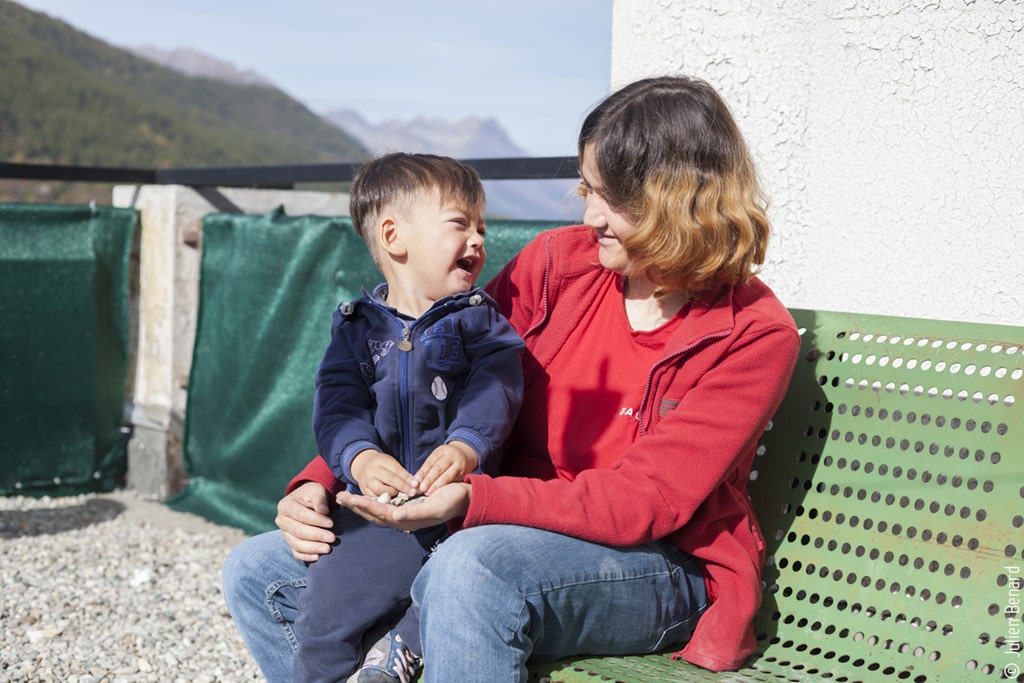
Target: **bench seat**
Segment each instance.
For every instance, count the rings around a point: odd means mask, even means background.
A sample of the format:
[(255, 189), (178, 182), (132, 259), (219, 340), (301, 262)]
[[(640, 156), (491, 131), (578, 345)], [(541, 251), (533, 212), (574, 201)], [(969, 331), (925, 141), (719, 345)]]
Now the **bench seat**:
[(669, 652), (641, 657), (579, 658), (533, 668), (534, 676), (556, 682), (771, 681), (913, 682), (1022, 680), (1019, 609), (1024, 557), (1024, 380), (1024, 328), (801, 310), (792, 310), (804, 343), (788, 394), (761, 442), (749, 488), (768, 543), (763, 606), (755, 621), (757, 652), (740, 672), (714, 674), (669, 658)]

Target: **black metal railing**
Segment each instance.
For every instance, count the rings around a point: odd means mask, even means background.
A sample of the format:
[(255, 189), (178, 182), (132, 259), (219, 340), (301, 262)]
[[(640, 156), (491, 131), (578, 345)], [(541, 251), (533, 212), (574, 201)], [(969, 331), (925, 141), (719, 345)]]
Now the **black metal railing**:
[[(275, 165), (199, 167), (187, 167), (155, 169), (29, 164), (0, 162), (0, 179), (18, 179), (22, 180), (143, 184), (172, 184), (192, 186), (215, 186), (288, 189), (299, 183), (344, 182), (351, 180), (360, 163), (299, 164)], [(576, 157), (523, 157), (517, 158), (466, 159), (461, 160), (475, 168), (483, 180), (530, 179), (543, 179), (578, 178), (578, 166)]]

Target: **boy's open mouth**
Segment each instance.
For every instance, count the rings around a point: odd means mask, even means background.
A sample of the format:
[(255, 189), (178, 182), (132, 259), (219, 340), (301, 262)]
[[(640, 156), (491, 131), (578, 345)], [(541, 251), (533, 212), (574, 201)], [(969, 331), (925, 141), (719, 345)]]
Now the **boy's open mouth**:
[(459, 259), (456, 263), (457, 267), (466, 271), (472, 273), (474, 264), (472, 260), (465, 258)]

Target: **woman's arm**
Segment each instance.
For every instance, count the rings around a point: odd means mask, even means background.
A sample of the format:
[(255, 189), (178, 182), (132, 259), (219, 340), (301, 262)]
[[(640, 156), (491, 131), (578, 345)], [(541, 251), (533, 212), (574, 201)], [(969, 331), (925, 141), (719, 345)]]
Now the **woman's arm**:
[(662, 538), (682, 528), (713, 491), (729, 479), (736, 496), (745, 496), (746, 476), (756, 443), (784, 395), (799, 346), (799, 337), (793, 328), (779, 324), (752, 331), (734, 341), (728, 351), (682, 397), (681, 403), (628, 449), (611, 468), (584, 470), (571, 481), (564, 479), (543, 480), (509, 477), (491, 478), (475, 475), (466, 478), (472, 485), (472, 504), (466, 509), (464, 526), (498, 523), (517, 524), (541, 528), (608, 545), (630, 546)]
[(345, 489), (345, 483), (336, 477), (324, 459), (317, 455), (292, 479), (286, 487), (286, 494), (290, 494), (304, 483), (311, 482), (317, 482), (326, 490), (331, 498), (340, 490)]

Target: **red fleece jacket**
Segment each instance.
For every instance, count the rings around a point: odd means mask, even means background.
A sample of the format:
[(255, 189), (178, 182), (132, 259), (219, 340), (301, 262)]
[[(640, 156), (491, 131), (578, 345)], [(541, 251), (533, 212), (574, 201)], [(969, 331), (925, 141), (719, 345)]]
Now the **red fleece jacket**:
[[(737, 669), (755, 649), (752, 619), (760, 605), (764, 544), (746, 489), (757, 441), (783, 398), (799, 349), (799, 336), (789, 313), (762, 282), (756, 279), (743, 286), (723, 288), (694, 302), (658, 364), (638, 369), (638, 377), (646, 377), (645, 395), (639, 407), (640, 437), (610, 468), (580, 471), (571, 479), (555, 478), (551, 463), (518, 457), (514, 433), (506, 459), (514, 476), (471, 475), (472, 497), (463, 527), (502, 523), (546, 529), (603, 544), (626, 547), (663, 538), (701, 560), (713, 603), (699, 621), (690, 641), (676, 656), (713, 671)], [(543, 372), (600, 289), (598, 282), (616, 275), (598, 265), (597, 248), (590, 228), (575, 226), (545, 232), (525, 247), (486, 287), (526, 343), (524, 366), (526, 384)], [(322, 460), (316, 459), (288, 487), (313, 479), (334, 490), (338, 487)], [(571, 407), (548, 406), (550, 420), (564, 419)]]

